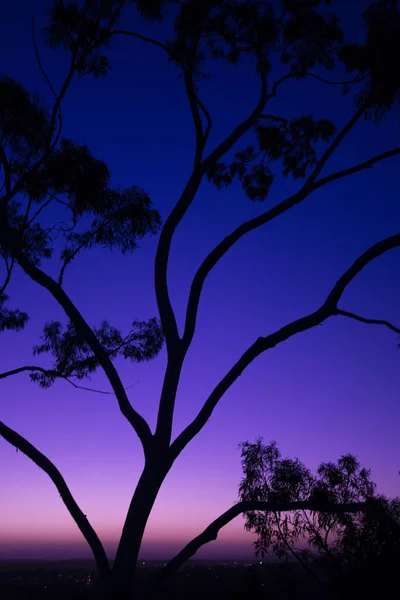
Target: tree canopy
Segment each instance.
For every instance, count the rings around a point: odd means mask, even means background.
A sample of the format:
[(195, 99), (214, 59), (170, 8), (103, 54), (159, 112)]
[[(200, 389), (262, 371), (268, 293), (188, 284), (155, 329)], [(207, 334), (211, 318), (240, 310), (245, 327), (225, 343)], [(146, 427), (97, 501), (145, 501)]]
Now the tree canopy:
[[(255, 549), (257, 555), (274, 555), (281, 560), (297, 560), (309, 574), (315, 578), (329, 581), (342, 580), (347, 586), (349, 576), (358, 575), (358, 595), (367, 590), (374, 576), (376, 585), (380, 585), (384, 573), (394, 584), (394, 566), (398, 560), (400, 551), (400, 498), (390, 499), (376, 492), (376, 486), (371, 477), (371, 471), (360, 465), (356, 457), (349, 454), (341, 456), (336, 462), (321, 463), (314, 474), (298, 459), (282, 458), (276, 443), (264, 444), (261, 438), (252, 443), (246, 442), (241, 445), (243, 476), (239, 489), (240, 502), (256, 501), (276, 508), (269, 511), (245, 511), (245, 528), (256, 534)], [(348, 512), (329, 512), (329, 506), (348, 505)], [(290, 511), (285, 511), (285, 506), (291, 506)]]

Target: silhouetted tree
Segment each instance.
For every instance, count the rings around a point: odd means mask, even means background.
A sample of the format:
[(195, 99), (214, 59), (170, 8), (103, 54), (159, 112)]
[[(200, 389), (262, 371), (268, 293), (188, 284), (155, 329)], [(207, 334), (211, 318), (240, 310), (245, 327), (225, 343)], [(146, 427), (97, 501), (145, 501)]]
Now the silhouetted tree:
[[(400, 231), (365, 250), (332, 286), (330, 293), (320, 307), (269, 334), (264, 332), (241, 356), (207, 398), (200, 412), (172, 442), (171, 436), (177, 388), (187, 352), (192, 344), (203, 286), (216, 264), (242, 237), (299, 204), (316, 191), (400, 154), (400, 147), (390, 148), (359, 163), (322, 176), (322, 171), (358, 122), (374, 127), (387, 112), (398, 107), (400, 87), (400, 16), (396, 2), (374, 1), (364, 14), (366, 36), (361, 43), (345, 43), (339, 20), (323, 0), (54, 0), (43, 33), (50, 48), (64, 50), (70, 61), (60, 89), (56, 91), (45, 71), (33, 36), (38, 65), (55, 99), (50, 110), (8, 75), (0, 78), (0, 250), (6, 273), (0, 289), (0, 330), (21, 330), (29, 316), (8, 304), (6, 291), (16, 265), (54, 298), (66, 313), (67, 323), (47, 322), (40, 344), (33, 350), (37, 357), (47, 352), (53, 359), (52, 370), (36, 365), (21, 366), (0, 375), (0, 379), (28, 371), (33, 381), (46, 388), (62, 377), (76, 385), (100, 367), (105, 372), (120, 409), (144, 445), (145, 465), (130, 504), (112, 570), (99, 538), (71, 494), (58, 468), (26, 439), (1, 422), (0, 435), (33, 460), (50, 477), (94, 554), (105, 597), (126, 600), (133, 588), (136, 562), (146, 524), (159, 490), (175, 460), (208, 421), (221, 398), (243, 372), (261, 354), (301, 332), (316, 327), (334, 315), (385, 326), (399, 334), (400, 329), (383, 319), (370, 319), (337, 306), (349, 283), (374, 259), (400, 245)], [(160, 319), (134, 323), (126, 335), (107, 322), (92, 328), (64, 289), (64, 273), (81, 252), (99, 245), (131, 253), (142, 236), (157, 233), (162, 223), (146, 192), (135, 185), (122, 190), (111, 186), (109, 168), (86, 148), (63, 136), (62, 103), (75, 77), (105, 77), (110, 67), (108, 58), (113, 39), (118, 36), (130, 37), (133, 43), (156, 46), (179, 71), (193, 118), (195, 139), (192, 171), (175, 206), (161, 228), (155, 262), (155, 289)], [(278, 173), (299, 181), (298, 191), (242, 224), (220, 242), (204, 260), (193, 277), (182, 336), (179, 332), (168, 289), (167, 273), (170, 250), (175, 233), (205, 179), (220, 189), (238, 183), (251, 201), (266, 201)], [(236, 65), (243, 58), (253, 65), (260, 89), (252, 111), (223, 139), (210, 150), (209, 137), (213, 124), (211, 113), (201, 99), (201, 83), (212, 60)], [(155, 431), (131, 405), (113, 361), (117, 356), (136, 361), (149, 360), (157, 355), (164, 340), (168, 357)], [(294, 116), (272, 113), (268, 106), (284, 86), (302, 87), (315, 78), (322, 85), (344, 87), (350, 118), (339, 130), (329, 118), (317, 119), (308, 113)], [(225, 512), (166, 566), (159, 579), (165, 578), (204, 543), (216, 537), (220, 528), (241, 512), (258, 508), (242, 502)], [(141, 21), (135, 15), (151, 23), (165, 19), (166, 40), (150, 37), (133, 28)], [(48, 229), (42, 217), (51, 205), (57, 205), (66, 217)], [(49, 274), (45, 267), (62, 242), (58, 278)], [(330, 506), (331, 513), (351, 510), (351, 503), (337, 504)], [(348, 73), (338, 81), (335, 69)], [(280, 75), (276, 78), (274, 66), (279, 65)]]
[[(295, 559), (316, 581), (335, 584), (335, 592), (343, 594), (346, 589), (354, 593), (353, 585), (357, 588), (360, 597), (372, 587), (376, 589), (386, 584), (388, 590), (396, 590), (397, 585), (388, 585), (388, 578), (394, 579), (396, 573), (395, 566), (400, 558), (400, 498), (390, 500), (383, 496), (376, 495), (376, 487), (371, 478), (370, 471), (362, 467), (353, 455), (344, 455), (335, 462), (321, 463), (315, 475), (297, 459), (283, 459), (275, 443), (264, 445), (261, 438), (254, 443), (242, 443), (242, 463), (244, 476), (239, 489), (240, 501), (248, 503), (254, 501), (270, 506), (271, 510), (245, 511), (245, 528), (249, 531), (256, 533), (255, 550), (258, 555), (273, 554), (281, 560)], [(341, 507), (346, 506), (345, 512), (331, 512), (334, 505)]]

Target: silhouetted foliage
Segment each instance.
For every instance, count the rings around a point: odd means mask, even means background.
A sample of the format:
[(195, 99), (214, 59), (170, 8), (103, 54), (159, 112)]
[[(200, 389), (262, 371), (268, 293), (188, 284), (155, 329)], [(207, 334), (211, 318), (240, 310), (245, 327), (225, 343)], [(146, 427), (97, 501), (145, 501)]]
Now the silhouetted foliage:
[[(53, 255), (54, 245), (64, 238), (64, 247), (60, 252), (61, 268), (59, 280), (62, 284), (65, 269), (81, 250), (99, 246), (119, 250), (124, 254), (136, 249), (138, 240), (159, 230), (161, 223), (160, 215), (153, 207), (149, 196), (135, 185), (122, 190), (110, 187), (110, 173), (106, 164), (93, 156), (87, 146), (80, 145), (53, 133), (57, 106), (52, 116), (41, 106), (37, 96), (25, 90), (20, 84), (9, 77), (1, 77), (0, 82), (0, 133), (3, 171), (4, 175), (2, 204), (7, 208), (7, 230), (4, 221), (0, 241), (1, 255), (6, 264), (7, 278), (3, 291), (8, 284), (16, 257), (20, 253), (33, 265), (38, 266)], [(162, 344), (159, 324), (152, 318), (148, 323), (134, 323), (135, 332), (128, 334), (122, 347), (122, 336), (116, 329), (108, 330), (104, 325), (96, 332), (110, 357), (119, 355), (137, 360), (149, 360), (158, 354)], [(83, 67), (82, 56), (87, 57), (86, 68), (98, 74), (95, 58), (89, 52), (87, 44), (90, 26), (78, 35), (76, 44), (69, 43), (57, 30), (57, 21), (62, 13), (71, 27), (82, 12), (78, 4), (66, 5), (58, 1), (53, 7), (46, 33), (51, 46), (66, 45), (74, 55), (81, 52), (79, 60), (74, 56), (71, 69), (82, 74)], [(92, 356), (76, 355), (77, 351), (89, 353), (88, 345), (79, 346), (79, 335), (70, 322), (63, 341), (71, 353), (67, 360), (60, 356), (61, 344), (57, 346), (59, 352), (53, 372), (81, 379), (95, 370), (99, 362)], [(1, 295), (1, 329), (22, 329), (28, 319), (28, 315), (18, 310), (10, 310), (5, 307), (7, 295)], [(44, 228), (38, 219), (42, 210), (48, 210), (48, 205), (59, 205), (65, 214), (64, 220), (50, 228)], [(55, 380), (54, 375), (34, 374), (30, 377), (46, 388)], [(92, 1), (87, 19), (94, 19), (99, 12), (107, 9)], [(92, 43), (96, 48), (103, 34), (97, 32), (93, 22)], [(109, 3), (112, 16), (103, 18), (108, 22), (112, 19), (118, 3)], [(55, 332), (53, 324), (45, 327), (45, 340), (49, 340), (50, 331)], [(54, 337), (48, 349), (55, 352), (56, 342)], [(45, 344), (34, 350), (41, 353), (46, 348)], [(112, 345), (113, 341), (119, 348), (119, 352)]]
[[(74, 378), (81, 380), (87, 377), (99, 367), (99, 362), (82, 335), (76, 329), (70, 321), (64, 329), (61, 323), (53, 321), (45, 325), (42, 339), (43, 343), (34, 348), (34, 355), (50, 353), (55, 361), (49, 373), (34, 373), (30, 375), (32, 380), (38, 382), (43, 388), (47, 388), (55, 381), (57, 377)], [(144, 322), (133, 322), (131, 330), (126, 336), (122, 336), (121, 332), (107, 322), (103, 322), (99, 328), (94, 328), (94, 333), (109, 357), (114, 359), (120, 356), (135, 362), (141, 362), (150, 360), (159, 353), (163, 343), (163, 336), (158, 321), (154, 318)]]
[(23, 328), (26, 323), (28, 319), (28, 315), (25, 313), (18, 310), (12, 310), (8, 309), (5, 305), (8, 299), (8, 295), (2, 294), (0, 296), (0, 331), (11, 330), (19, 331)]
[(256, 533), (255, 550), (258, 555), (273, 554), (283, 561), (294, 557), (307, 569), (318, 568), (331, 578), (353, 571), (364, 571), (367, 567), (376, 569), (376, 563), (391, 564), (400, 559), (400, 498), (390, 500), (376, 494), (370, 471), (360, 465), (359, 461), (350, 454), (342, 456), (335, 462), (321, 463), (314, 474), (297, 459), (283, 458), (275, 443), (264, 445), (261, 438), (254, 443), (245, 442), (241, 445), (243, 476), (239, 489), (240, 500), (271, 501), (277, 505), (289, 502), (316, 501), (321, 503), (321, 507), (366, 502), (370, 508), (364, 511), (333, 513), (323, 511), (295, 510), (290, 512), (274, 511), (253, 511), (245, 513), (245, 528), (249, 531)]

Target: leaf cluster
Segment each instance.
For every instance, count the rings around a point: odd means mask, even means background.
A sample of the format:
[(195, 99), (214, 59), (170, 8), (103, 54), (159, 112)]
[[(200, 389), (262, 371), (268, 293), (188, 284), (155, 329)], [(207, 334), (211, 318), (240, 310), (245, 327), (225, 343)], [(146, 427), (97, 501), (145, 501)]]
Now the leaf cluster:
[(28, 319), (28, 314), (17, 309), (13, 310), (8, 309), (6, 305), (9, 297), (5, 294), (0, 294), (0, 332), (4, 331), (9, 330), (19, 331), (23, 329)]
[(349, 73), (355, 74), (364, 83), (362, 89), (356, 94), (356, 101), (359, 106), (364, 105), (368, 108), (367, 116), (377, 122), (396, 104), (400, 102), (400, 67), (398, 59), (400, 52), (400, 12), (396, 2), (379, 0), (372, 3), (363, 14), (366, 32), (366, 37), (364, 42), (360, 44), (345, 44), (340, 51), (340, 58)]
[(310, 115), (290, 120), (285, 118), (269, 115), (264, 118), (267, 124), (259, 123), (255, 129), (257, 145), (249, 145), (242, 151), (235, 153), (233, 161), (229, 164), (225, 162), (220, 162), (210, 168), (207, 174), (208, 178), (217, 188), (228, 187), (236, 180), (240, 181), (243, 189), (249, 199), (255, 201), (264, 201), (267, 197), (276, 175), (271, 168), (271, 164), (276, 161), (281, 162), (283, 176), (291, 176), (296, 179), (305, 177), (309, 169), (316, 165), (317, 159), (316, 147), (319, 142), (328, 142), (335, 133), (335, 125), (327, 119), (316, 120)]
[[(367, 502), (374, 509), (364, 512), (346, 512), (338, 513), (298, 510), (284, 513), (278, 510), (268, 512), (252, 511), (245, 514), (245, 528), (257, 534), (255, 545), (256, 552), (261, 555), (273, 553), (281, 559), (294, 555), (305, 561), (320, 565), (330, 573), (346, 565), (364, 564), (368, 560), (395, 552), (399, 557), (400, 541), (400, 504), (398, 499), (391, 500), (375, 494), (375, 486), (369, 470), (361, 466), (358, 460), (350, 454), (342, 456), (335, 462), (320, 463), (315, 475), (297, 459), (284, 459), (275, 443), (264, 445), (261, 438), (254, 443), (245, 442), (241, 445), (243, 476), (239, 489), (240, 500), (256, 500), (273, 502), (279, 508), (279, 503), (313, 501), (322, 506)], [(307, 543), (309, 549), (301, 550), (298, 542)]]
[[(87, 378), (96, 371), (99, 366), (99, 359), (93, 353), (80, 331), (79, 332), (71, 321), (64, 328), (59, 321), (52, 321), (45, 325), (41, 344), (34, 347), (34, 355), (49, 354), (53, 360), (52, 368), (47, 373), (37, 372), (30, 374), (31, 379), (36, 382), (43, 388), (48, 388), (53, 384), (57, 377), (72, 378), (79, 380)], [(105, 321), (97, 328), (93, 330), (103, 349), (112, 360), (121, 357), (136, 362), (148, 361), (156, 357), (162, 348), (164, 338), (161, 327), (157, 319), (153, 318), (146, 321), (134, 321), (128, 334), (124, 337), (120, 330)]]
[[(14, 195), (19, 194), (21, 201), (10, 199), (8, 203), (8, 216), (9, 236), (0, 236), (0, 243), (3, 254), (12, 255), (16, 246), (35, 264), (39, 264), (41, 259), (51, 257), (55, 233), (59, 235), (59, 230), (46, 230), (31, 218), (33, 206), (39, 205), (39, 210), (50, 202), (60, 204), (67, 212), (71, 225), (65, 235), (65, 247), (61, 254), (62, 261), (69, 263), (79, 250), (97, 245), (110, 248), (118, 248), (124, 253), (134, 250), (138, 240), (149, 234), (155, 234), (161, 226), (160, 214), (153, 207), (149, 196), (135, 185), (125, 189), (115, 189), (110, 185), (111, 175), (106, 164), (92, 155), (88, 147), (63, 138), (57, 147), (46, 153), (45, 160), (41, 159), (49, 124), (46, 112), (39, 107), (38, 100), (11, 79), (0, 80), (0, 87), (10, 91), (10, 97), (17, 90), (20, 97), (20, 103), (3, 102), (4, 111), (0, 115), (0, 135), (4, 141), (4, 152), (9, 151), (10, 155), (7, 165), (10, 186), (14, 189)], [(75, 231), (81, 217), (93, 217), (89, 228), (83, 231)], [(24, 106), (25, 114), (20, 115), (20, 105)], [(27, 199), (29, 208), (22, 200), (22, 196)]]

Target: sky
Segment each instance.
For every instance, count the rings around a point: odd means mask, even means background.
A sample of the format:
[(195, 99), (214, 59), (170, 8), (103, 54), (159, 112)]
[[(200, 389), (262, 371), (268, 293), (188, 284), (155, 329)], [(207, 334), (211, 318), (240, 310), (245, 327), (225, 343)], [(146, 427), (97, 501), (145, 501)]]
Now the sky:
[[(400, 354), (396, 335), (385, 329), (336, 317), (264, 354), (255, 361), (224, 396), (206, 427), (176, 462), (161, 491), (149, 521), (141, 553), (142, 558), (169, 557), (236, 501), (241, 474), (239, 443), (262, 435), (267, 443), (275, 439), (284, 456), (297, 456), (311, 468), (346, 453), (356, 454), (363, 465), (369, 467), (381, 493), (399, 496)], [(320, 190), (290, 212), (243, 238), (217, 265), (205, 285), (194, 343), (187, 358), (178, 394), (173, 433), (174, 437), (192, 420), (215, 385), (254, 340), (317, 308), (345, 269), (371, 244), (398, 231), (400, 212), (397, 183), (399, 161), (398, 157)], [(176, 71), (157, 48), (147, 47), (129, 38), (113, 44), (109, 77), (100, 80), (76, 79), (63, 105), (65, 135), (88, 147), (110, 166), (114, 185), (139, 185), (147, 191), (165, 219), (190, 175), (194, 138), (188, 105)], [(0, 382), (0, 418), (45, 453), (62, 472), (74, 496), (109, 551), (113, 555), (130, 499), (144, 463), (140, 444), (111, 396), (76, 390), (63, 381), (43, 392), (23, 374)], [(32, 462), (0, 438), (0, 558), (85, 558), (91, 554), (50, 479)], [(97, 249), (83, 254), (67, 271), (64, 288), (93, 327), (106, 318), (126, 331), (132, 321), (157, 315), (152, 279), (157, 238), (147, 238), (131, 256)], [(172, 301), (181, 329), (191, 278), (205, 255), (236, 226), (288, 196), (299, 184), (279, 177), (265, 204), (252, 204), (236, 186), (221, 193), (205, 182), (173, 240), (169, 279)], [(40, 27), (48, 1), (16, 0), (8, 4), (0, 23), (0, 73), (12, 76), (50, 102), (50, 97), (35, 62), (30, 33), (33, 13)], [(13, 305), (31, 314), (24, 333), (3, 333), (0, 346), (1, 372), (33, 362), (32, 347), (37, 343), (45, 322), (66, 317), (48, 294), (18, 271), (8, 291)], [(210, 149), (251, 110), (257, 99), (257, 79), (245, 63), (237, 68), (214, 66), (211, 78), (201, 83), (202, 97), (213, 116), (215, 126), (210, 141)], [(399, 252), (397, 248), (369, 265), (346, 290), (340, 306), (344, 309), (400, 323)], [(352, 99), (313, 80), (299, 88), (288, 84), (269, 109), (281, 115), (309, 114), (332, 119), (339, 127), (352, 116)], [(360, 123), (326, 168), (325, 174), (349, 166), (398, 144), (398, 115), (392, 115), (377, 128), (370, 123)], [(164, 350), (155, 361), (140, 365), (116, 362), (125, 387), (133, 406), (154, 426), (166, 357)], [(244, 531), (241, 516), (222, 531), (218, 539), (197, 553), (200, 558), (252, 556), (253, 537)], [(59, 85), (67, 62), (64, 54), (50, 52), (41, 44), (42, 58), (54, 83)], [(347, 30), (360, 36), (358, 10), (367, 4), (359, 0), (346, 13), (344, 0), (338, 2)], [(89, 385), (109, 390), (105, 377), (98, 372)]]

